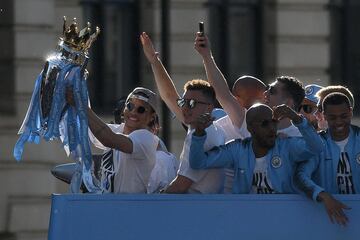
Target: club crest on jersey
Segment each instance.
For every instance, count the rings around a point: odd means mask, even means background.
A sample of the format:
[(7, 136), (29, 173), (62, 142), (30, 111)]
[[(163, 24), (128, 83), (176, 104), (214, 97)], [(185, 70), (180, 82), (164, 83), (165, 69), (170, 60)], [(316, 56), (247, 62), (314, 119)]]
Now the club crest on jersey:
[(282, 162), (281, 158), (278, 156), (274, 156), (271, 160), (271, 164), (273, 168), (279, 168), (281, 166)]
[(359, 152), (356, 156), (356, 160), (359, 165), (360, 163), (360, 154)]

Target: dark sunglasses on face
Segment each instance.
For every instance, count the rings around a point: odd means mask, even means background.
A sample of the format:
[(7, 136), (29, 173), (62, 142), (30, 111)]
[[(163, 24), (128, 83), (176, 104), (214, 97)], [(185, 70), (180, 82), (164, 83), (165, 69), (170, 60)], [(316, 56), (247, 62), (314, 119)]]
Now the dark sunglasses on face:
[(310, 114), (314, 113), (317, 109), (317, 107), (310, 105), (302, 105), (301, 107), (305, 113)]
[(135, 108), (136, 110), (136, 112), (140, 114), (142, 114), (146, 112), (147, 110), (144, 106), (140, 106), (136, 107), (135, 104), (131, 103), (132, 102), (127, 102), (125, 106), (127, 110), (131, 111), (130, 112), (134, 110)]
[(195, 108), (197, 104), (203, 104), (210, 105), (210, 103), (205, 103), (207, 102), (198, 101), (193, 99), (189, 99), (179, 98), (181, 99), (177, 99), (177, 105), (182, 108), (186, 106), (191, 109)]

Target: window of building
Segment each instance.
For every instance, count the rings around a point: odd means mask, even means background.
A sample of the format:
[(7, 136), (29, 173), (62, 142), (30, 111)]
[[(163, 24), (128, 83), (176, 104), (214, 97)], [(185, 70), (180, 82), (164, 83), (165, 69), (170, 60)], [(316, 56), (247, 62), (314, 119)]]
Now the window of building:
[(98, 112), (110, 113), (114, 106), (115, 101), (122, 96), (126, 96), (139, 82), (139, 49), (138, 32), (139, 26), (138, 1), (124, 0), (101, 1), (100, 0), (82, 1), (84, 12), (84, 19), (91, 19), (93, 26), (98, 26), (103, 30), (94, 44), (90, 53), (90, 60), (88, 69), (90, 73), (88, 82), (91, 100), (92, 104)]
[[(360, 44), (359, 46), (360, 38), (360, 1), (338, 0), (330, 0), (330, 6), (331, 31), (330, 40), (330, 51), (331, 55), (330, 64), (330, 70), (331, 84), (338, 84), (346, 86), (351, 90), (354, 95), (355, 101), (360, 98)], [(357, 103), (354, 110), (356, 114), (360, 113), (359, 105)]]
[(209, 0), (207, 3), (209, 18), (210, 31), (209, 35), (212, 43), (213, 53), (216, 60), (220, 68), (226, 77), (230, 86), (240, 75), (252, 75), (261, 78), (263, 75), (262, 52), (262, 1), (252, 0), (223, 1), (215, 0)]

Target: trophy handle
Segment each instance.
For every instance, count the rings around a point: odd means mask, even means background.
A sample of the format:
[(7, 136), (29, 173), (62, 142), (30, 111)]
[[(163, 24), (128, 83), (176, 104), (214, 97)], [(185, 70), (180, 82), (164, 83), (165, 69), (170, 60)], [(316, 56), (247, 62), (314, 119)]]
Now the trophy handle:
[[(82, 78), (83, 78), (86, 71), (87, 63), (88, 65), (89, 58), (86, 56), (84, 61), (81, 67), (80, 73), (81, 77)], [(86, 79), (86, 76), (85, 77)]]

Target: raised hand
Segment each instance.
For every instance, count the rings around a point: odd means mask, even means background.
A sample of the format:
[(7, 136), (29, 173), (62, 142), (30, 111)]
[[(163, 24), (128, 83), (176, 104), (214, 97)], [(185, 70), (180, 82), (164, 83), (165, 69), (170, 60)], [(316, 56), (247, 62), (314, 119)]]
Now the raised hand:
[(291, 108), (284, 104), (283, 104), (273, 108), (273, 118), (277, 120), (281, 120), (285, 118), (288, 118), (294, 122), (292, 123), (298, 124), (302, 122), (302, 117), (298, 114)]
[(341, 202), (332, 197), (329, 193), (323, 192), (322, 191), (319, 195), (319, 199), (323, 202), (326, 209), (328, 215), (332, 223), (336, 221), (339, 225), (346, 226), (347, 222), (349, 221), (346, 215), (343, 210), (347, 210), (352, 209)]
[(209, 57), (211, 57), (211, 48), (210, 43), (206, 35), (199, 32), (198, 33), (197, 31), (195, 40), (194, 45), (195, 50), (204, 58)]
[(157, 58), (159, 54), (160, 53), (156, 52), (152, 42), (149, 36), (144, 32), (140, 35), (140, 39), (143, 47), (143, 51), (147, 59), (150, 63), (153, 63)]
[(205, 113), (201, 115), (191, 124), (193, 125), (195, 129), (195, 133), (193, 133), (197, 136), (201, 136), (205, 134), (205, 129), (211, 125), (214, 119), (211, 115), (211, 113)]

